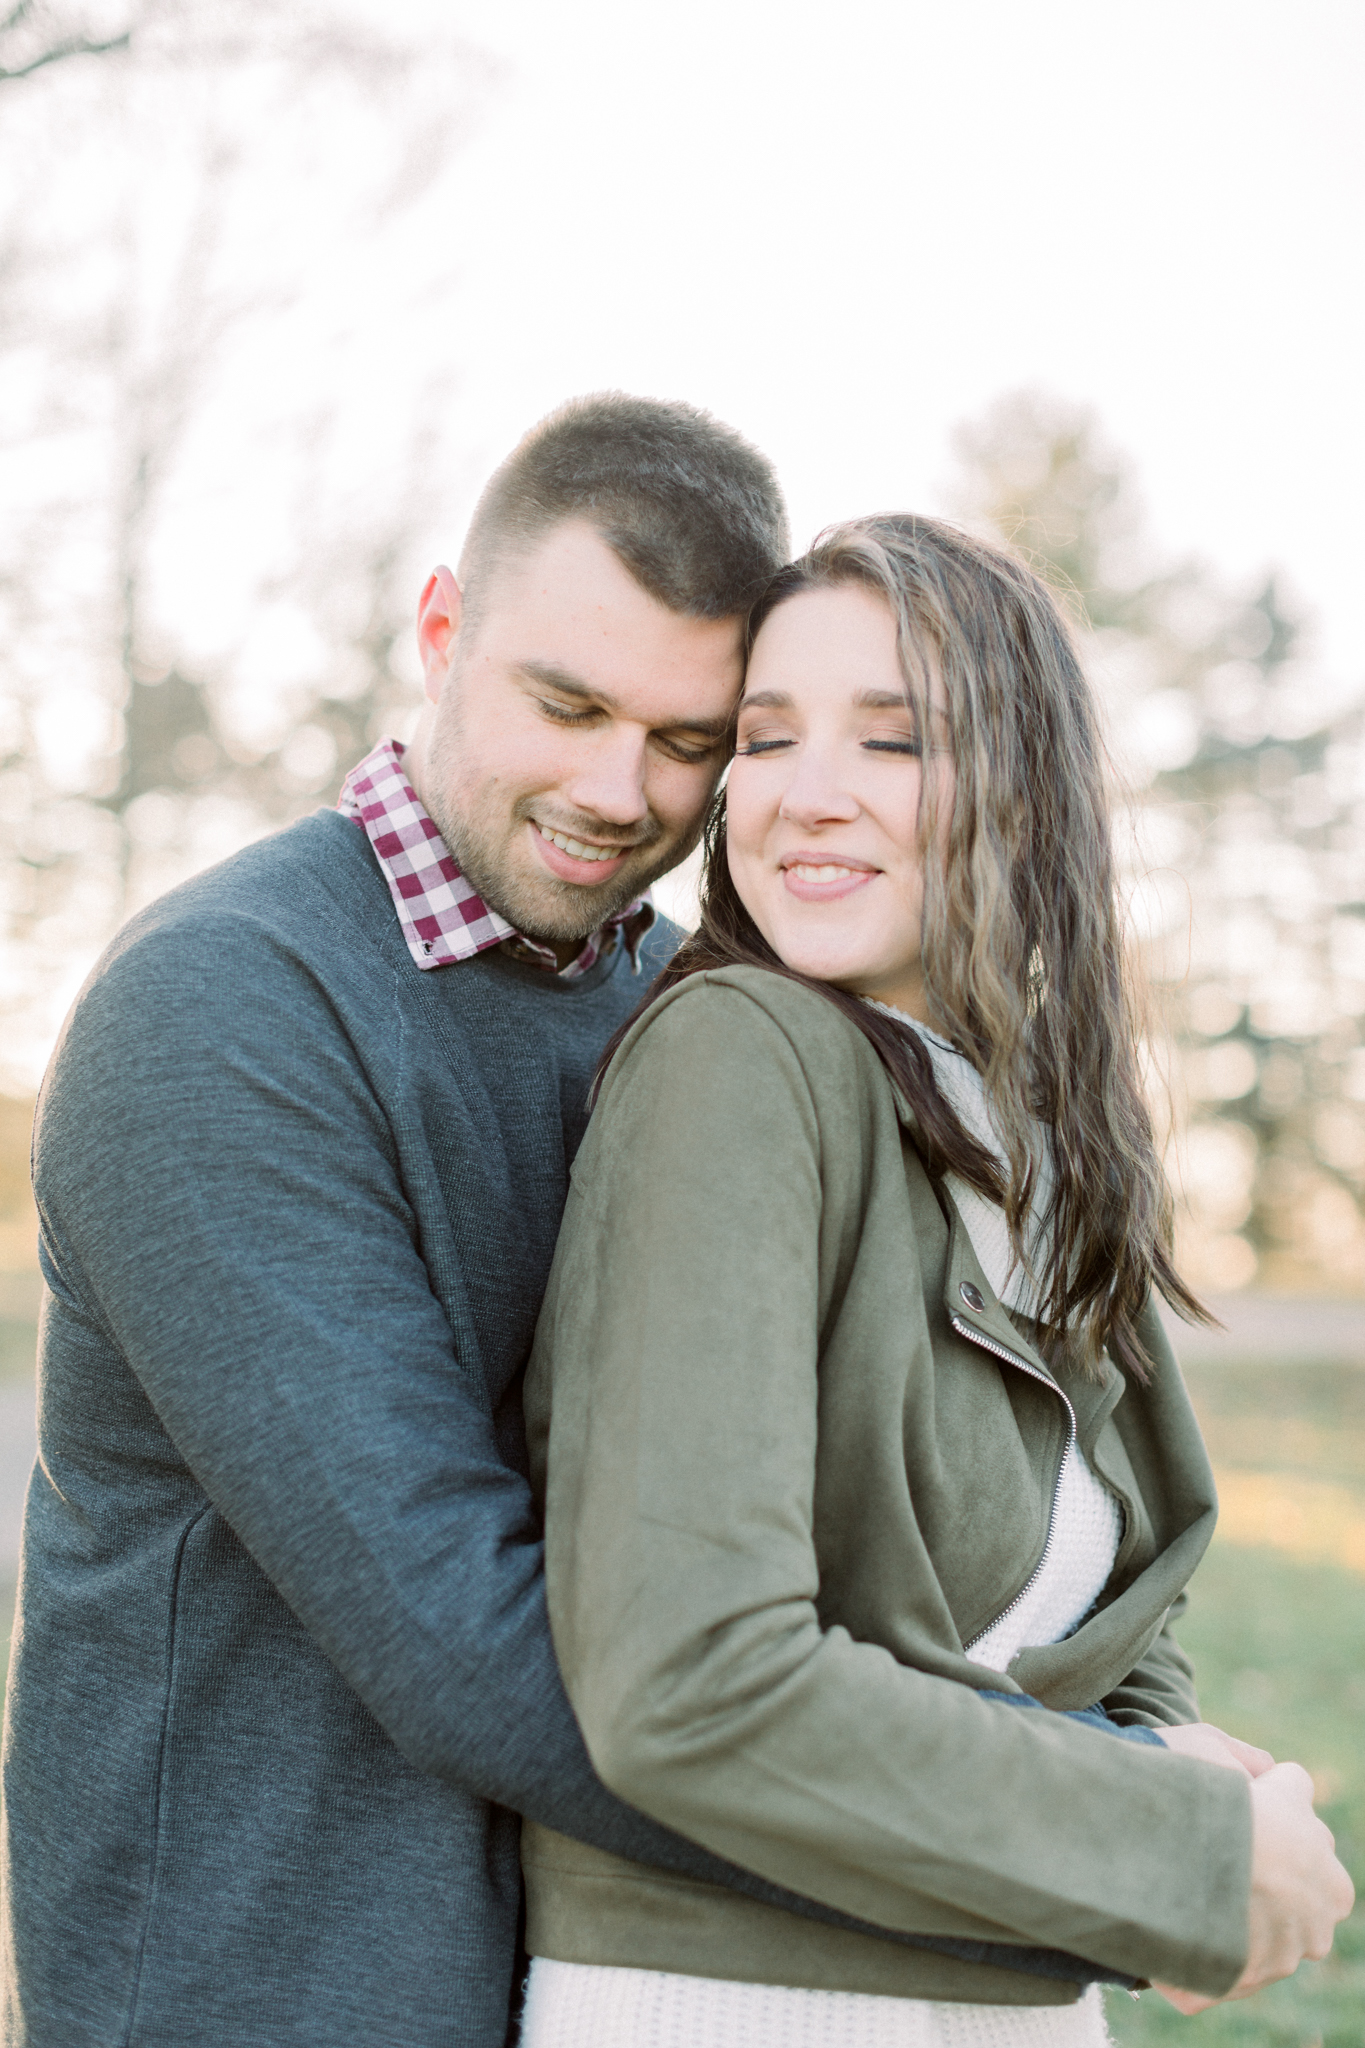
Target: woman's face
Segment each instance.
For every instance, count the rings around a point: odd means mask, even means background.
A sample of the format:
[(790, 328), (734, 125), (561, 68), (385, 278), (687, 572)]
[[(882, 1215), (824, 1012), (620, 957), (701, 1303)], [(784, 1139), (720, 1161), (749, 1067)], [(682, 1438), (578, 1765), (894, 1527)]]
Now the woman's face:
[(937, 843), (946, 847), (954, 789), (946, 706), (937, 664), (925, 649), (930, 686), (930, 733), (923, 749), (898, 658), (894, 617), (883, 599), (858, 584), (796, 595), (777, 606), (756, 635), (740, 709), (736, 752), (727, 787), (727, 858), (736, 887), (756, 925), (783, 963), (798, 971), (888, 1003), (926, 1021), (928, 1012), (920, 966), (924, 888), (919, 822), (926, 763), (937, 781)]

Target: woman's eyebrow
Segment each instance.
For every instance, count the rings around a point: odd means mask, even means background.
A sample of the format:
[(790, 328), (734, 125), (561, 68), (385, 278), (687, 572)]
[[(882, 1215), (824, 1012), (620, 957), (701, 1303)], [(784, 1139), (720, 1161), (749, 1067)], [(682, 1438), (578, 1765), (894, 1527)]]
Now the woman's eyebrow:
[[(855, 694), (851, 701), (856, 708), (876, 710), (887, 709), (913, 710), (907, 693), (868, 688)], [(740, 711), (756, 708), (791, 708), (793, 700), (788, 693), (774, 689), (743, 695), (738, 707)]]
[(857, 708), (877, 710), (884, 709), (913, 709), (907, 693), (872, 689), (868, 689), (859, 693), (853, 700)]

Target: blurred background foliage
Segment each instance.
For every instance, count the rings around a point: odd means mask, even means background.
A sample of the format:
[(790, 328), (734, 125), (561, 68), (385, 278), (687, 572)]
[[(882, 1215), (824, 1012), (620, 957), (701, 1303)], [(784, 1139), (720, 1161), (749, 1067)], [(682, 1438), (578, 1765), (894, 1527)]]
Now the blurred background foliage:
[[(450, 512), (467, 482), (467, 460), (444, 426), (458, 373), (459, 270), (450, 177), (499, 72), (460, 41), (382, 29), (332, 0), (304, 0), (283, 13), (265, 0), (23, 0), (0, 19), (0, 357), (6, 489), (0, 495), (0, 1086), (28, 1093), (74, 989), (121, 918), (178, 879), (333, 795), (343, 772), (385, 729), (404, 728), (416, 698), (409, 620), (431, 554), (456, 550)], [(1136, 478), (1087, 411), (1041, 392), (1022, 392), (960, 431), (948, 510), (1012, 539), (1066, 592), (1106, 706), (1125, 803), (1120, 834), (1135, 933), (1158, 993), (1150, 1046), (1155, 1093), (1173, 1098), (1171, 1165), (1182, 1196), (1181, 1257), (1198, 1287), (1365, 1291), (1365, 749), (1359, 705), (1334, 701), (1313, 666), (1311, 633), (1282, 577), (1265, 571), (1234, 589), (1196, 560), (1167, 560), (1145, 523)]]
[(1218, 1294), (1248, 1286), (1357, 1294), (1365, 1285), (1365, 1038), (1365, 748), (1359, 702), (1331, 692), (1313, 666), (1311, 635), (1280, 575), (1265, 573), (1231, 588), (1195, 560), (1166, 562), (1144, 523), (1135, 477), (1089, 413), (1043, 394), (1010, 396), (960, 434), (956, 509), (1020, 546), (1066, 595), (1105, 707), (1121, 794), (1119, 848), (1128, 884), (1131, 926), (1155, 991), (1149, 1049), (1157, 1102), (1171, 1101), (1170, 1169), (1183, 1197), (1179, 1254), (1195, 1285)]
[(389, 34), (339, 5), (213, 0), (189, 9), (173, 0), (91, 0), (85, 5), (18, 5), (0, 20), (0, 451), (0, 894), (4, 912), (1, 1083), (30, 1088), (59, 1018), (106, 937), (128, 913), (188, 873), (316, 804), (410, 700), (412, 677), (397, 670), (428, 544), (465, 476), (442, 423), (457, 367), (458, 238), (452, 233), (451, 171), (497, 73), (481, 54), (439, 32)]
[[(0, 13), (0, 1431), (0, 1650), (29, 1463), (38, 1282), (25, 1153), (37, 1072), (74, 990), (123, 916), (188, 874), (335, 795), (342, 773), (385, 729), (403, 731), (418, 698), (409, 640), (414, 598), (433, 559), (456, 553), (469, 458), (449, 424), (459, 373), (461, 285), (452, 171), (500, 74), (486, 56), (430, 28), (419, 38), (319, 0), (278, 8), (259, 0), (29, 0)], [(1304, 1323), (1280, 1348), (1185, 1349), (1219, 1478), (1224, 1518), (1185, 1625), (1210, 1717), (1307, 1764), (1358, 1881), (1365, 1884), (1365, 1774), (1359, 1739), (1365, 1645), (1365, 1375), (1354, 1336), (1315, 1351), (1310, 1298), (1365, 1292), (1365, 734), (1358, 700), (1332, 695), (1315, 666), (1311, 626), (1283, 577), (1266, 569), (1235, 586), (1194, 559), (1171, 560), (1147, 525), (1133, 470), (1086, 409), (1036, 389), (1010, 395), (961, 431), (943, 509), (1020, 546), (1065, 596), (1104, 704), (1120, 794), (1120, 851), (1134, 934), (1155, 989), (1149, 1044), (1154, 1100), (1167, 1102), (1183, 1262), (1195, 1284), (1226, 1301), (1263, 1289), (1300, 1298)], [(1355, 2048), (1365, 2030), (1365, 1923), (1358, 1912), (1330, 1961), (1253, 2002), (1186, 2024), (1153, 1999), (1114, 2002), (1118, 2039)]]

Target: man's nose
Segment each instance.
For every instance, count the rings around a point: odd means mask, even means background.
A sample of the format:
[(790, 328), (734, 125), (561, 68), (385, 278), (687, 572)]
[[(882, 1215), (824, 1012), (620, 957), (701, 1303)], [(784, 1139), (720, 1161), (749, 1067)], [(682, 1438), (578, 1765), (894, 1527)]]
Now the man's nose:
[(564, 787), (564, 795), (580, 811), (615, 826), (637, 825), (649, 816), (649, 806), (645, 790), (646, 745), (644, 736), (624, 731), (599, 734), (570, 782)]

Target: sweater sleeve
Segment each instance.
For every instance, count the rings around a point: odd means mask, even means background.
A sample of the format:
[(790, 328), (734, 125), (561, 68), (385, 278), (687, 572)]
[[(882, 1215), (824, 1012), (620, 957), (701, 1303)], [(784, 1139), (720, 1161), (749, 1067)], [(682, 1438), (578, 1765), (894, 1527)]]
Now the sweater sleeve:
[(536, 1352), (554, 1378), (546, 1505), (550, 1610), (565, 1679), (599, 1773), (624, 1798), (718, 1853), (865, 1921), (919, 1933), (1012, 1937), (1217, 1994), (1234, 1982), (1243, 1961), (1249, 1809), (1240, 1781), (1154, 1747), (1121, 1742), (1061, 1715), (1019, 1712), (820, 1623), (814, 1521), (822, 1249), (847, 1229), (827, 1204), (821, 1103), (837, 1102), (845, 1130), (858, 1113), (855, 1091), (824, 1075), (815, 1091), (782, 1024), (739, 987), (717, 982), (663, 1004), (615, 1064), (576, 1176)]

